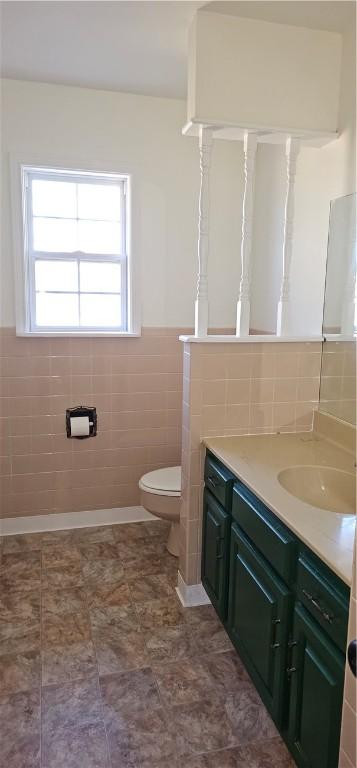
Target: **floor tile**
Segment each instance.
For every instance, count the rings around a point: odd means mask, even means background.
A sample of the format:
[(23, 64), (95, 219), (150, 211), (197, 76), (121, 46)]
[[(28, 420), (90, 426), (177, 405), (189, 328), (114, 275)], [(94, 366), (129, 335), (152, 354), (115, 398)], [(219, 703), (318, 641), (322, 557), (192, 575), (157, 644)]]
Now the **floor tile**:
[(23, 736), (18, 733), (8, 740), (1, 743), (0, 764), (0, 768), (29, 768), (42, 768), (41, 763), (41, 739), (40, 732)]
[(85, 544), (81, 542), (79, 545), (79, 549), (83, 560), (102, 560), (100, 559), (111, 560), (116, 559), (118, 554), (117, 549), (115, 544), (110, 542), (103, 541), (101, 542), (97, 542)]
[(229, 652), (215, 653), (201, 656), (199, 662), (201, 677), (206, 681), (206, 685), (210, 687), (218, 693), (225, 694), (229, 692), (239, 691), (243, 688), (251, 689), (253, 685), (247, 672), (236, 651), (227, 651)]
[(166, 550), (165, 544), (155, 537), (147, 535), (145, 538), (141, 538), (137, 540), (130, 540), (123, 542), (119, 541), (117, 544), (117, 551), (120, 559), (125, 563), (130, 563), (139, 559), (146, 559), (154, 557), (160, 557), (164, 555)]
[(161, 628), (145, 634), (146, 645), (148, 653), (152, 663), (156, 663), (174, 661), (196, 655), (196, 644), (190, 628), (184, 625), (180, 625), (176, 627), (169, 627)]
[(96, 676), (85, 680), (80, 680), (60, 685), (56, 685), (42, 688), (42, 725), (48, 736), (58, 728), (58, 727), (79, 726), (97, 722), (101, 719), (102, 713), (99, 688)]
[(31, 651), (20, 653), (14, 653), (6, 655), (0, 655), (0, 689), (1, 695), (7, 695), (23, 691), (29, 691), (33, 690), (40, 685), (40, 673), (41, 669), (40, 654), (40, 650), (36, 651)]
[(42, 548), (49, 547), (71, 543), (74, 542), (74, 537), (75, 529), (67, 529), (63, 530), (42, 532)]
[(4, 654), (19, 653), (35, 650), (39, 648), (40, 644), (40, 594), (32, 592), (27, 593), (5, 592), (5, 591), (0, 594), (0, 655)]
[(42, 681), (43, 685), (50, 685), (91, 676), (96, 670), (96, 661), (95, 650), (92, 642), (87, 642), (61, 647), (46, 648), (42, 652)]
[(129, 582), (129, 586), (131, 597), (134, 602), (141, 602), (149, 600), (160, 599), (166, 597), (175, 595), (174, 590), (166, 574), (157, 574), (155, 575), (148, 575), (144, 578), (135, 579)]
[(42, 640), (44, 647), (57, 646), (61, 646), (85, 642), (91, 639), (91, 628), (88, 613), (83, 611), (74, 613), (45, 616), (42, 622)]
[(49, 588), (64, 589), (83, 586), (84, 582), (81, 567), (77, 564), (73, 564), (66, 567), (52, 567), (48, 569), (43, 569), (42, 574), (42, 585), (43, 589)]
[(0, 767), (23, 768), (40, 768), (40, 695), (38, 690), (24, 693), (18, 693), (0, 698), (1, 747), (0, 758)]
[(230, 693), (224, 697), (224, 708), (231, 723), (233, 731), (235, 735), (237, 744), (240, 745), (252, 742), (253, 743), (277, 737), (279, 735), (272, 720), (269, 715), (256, 690), (253, 687), (249, 689), (242, 689), (238, 692)]
[(184, 658), (179, 661), (164, 664), (154, 665), (153, 670), (159, 689), (162, 699), (166, 705), (171, 706), (179, 704), (190, 704), (203, 699), (206, 697), (208, 688), (206, 678), (202, 673), (202, 669), (197, 659), (186, 659)]
[(3, 554), (16, 553), (40, 550), (42, 543), (42, 533), (35, 533), (31, 534), (27, 534), (8, 536), (4, 537), (3, 546)]
[(87, 597), (84, 588), (79, 588), (65, 589), (61, 590), (49, 588), (42, 591), (42, 617), (61, 616), (65, 614), (85, 611), (87, 607)]
[(240, 754), (241, 763), (238, 763), (239, 768), (296, 768), (296, 765), (285, 745), (279, 738), (257, 744), (253, 744), (241, 749)]
[(192, 704), (172, 707), (169, 714), (173, 726), (178, 736), (179, 749), (181, 754), (210, 751), (237, 745), (237, 739), (230, 720), (220, 700), (211, 697)]
[(246, 747), (237, 747), (189, 757), (187, 756), (180, 760), (178, 768), (295, 768), (295, 764), (284, 744), (279, 740), (275, 739)]
[(43, 734), (42, 751), (42, 768), (110, 768), (107, 743), (104, 726), (100, 723), (79, 726), (72, 726), (65, 728), (58, 727), (55, 731)]
[(123, 562), (125, 578), (129, 581), (140, 579), (153, 575), (166, 573), (167, 577), (171, 576), (171, 564), (169, 568), (166, 558), (163, 556), (154, 554), (143, 557), (139, 556), (135, 559)]
[(184, 620), (182, 607), (176, 595), (172, 594), (170, 597), (138, 603), (136, 605), (136, 609), (138, 616), (140, 625), (143, 630), (154, 630), (161, 627), (173, 627), (183, 623)]
[(219, 652), (231, 651), (233, 647), (231, 642), (223, 626), (218, 619), (214, 617), (213, 619), (198, 621), (193, 621), (190, 618), (187, 623), (190, 628), (196, 648), (197, 655)]
[(152, 521), (148, 521), (144, 523), (145, 528), (149, 536), (150, 535), (159, 538), (166, 543), (171, 527), (171, 523), (161, 520), (154, 520)]
[(0, 591), (23, 592), (33, 591), (40, 588), (41, 584), (41, 555), (39, 551), (33, 552), (26, 552), (19, 554), (11, 554), (3, 555), (0, 572)]
[(176, 739), (167, 721), (163, 710), (157, 709), (144, 713), (118, 714), (114, 712), (105, 712), (105, 722), (112, 764), (121, 768), (151, 768), (153, 763), (166, 768), (171, 764), (171, 760), (175, 757), (177, 748)]
[(95, 585), (99, 584), (99, 585), (115, 583), (121, 580), (124, 580), (124, 572), (123, 567), (118, 559), (104, 560), (101, 559), (97, 560), (83, 561), (83, 577), (86, 584)]
[(110, 719), (113, 711), (117, 714), (116, 722), (120, 724), (120, 715), (126, 713), (132, 713), (142, 711), (150, 711), (162, 706), (154, 674), (149, 667), (141, 669), (117, 675), (109, 675), (100, 679), (100, 685), (104, 711)]
[(127, 606), (115, 606), (99, 608), (94, 608), (90, 610), (90, 619), (94, 638), (100, 636), (110, 640), (115, 640), (117, 636), (121, 637), (126, 632), (136, 632), (139, 628), (139, 623), (135, 608), (131, 605)]
[(141, 539), (146, 538), (149, 534), (149, 533), (144, 522), (139, 523), (134, 523), (122, 524), (114, 525), (112, 528), (115, 541), (123, 543)]
[(86, 545), (93, 543), (102, 542), (115, 543), (112, 527), (110, 526), (102, 526), (100, 527), (93, 527), (79, 528), (74, 530), (74, 538), (77, 543), (79, 542)]
[(126, 632), (121, 636), (118, 631), (115, 640), (108, 639), (103, 635), (95, 638), (94, 642), (95, 646), (98, 665), (100, 676), (109, 675), (119, 673), (144, 667), (148, 665), (149, 660), (144, 639), (138, 631), (130, 633)]
[(128, 584), (120, 581), (120, 582), (102, 585), (87, 585), (85, 590), (87, 602), (89, 608), (96, 608), (111, 607), (129, 605), (131, 602), (131, 593)]
[[(169, 554), (165, 546), (170, 526), (160, 520), (139, 523), (8, 537), (0, 547), (2, 562), (0, 581), (0, 720), (3, 733), (0, 754), (0, 768), (194, 768), (293, 768), (294, 764), (212, 606), (183, 609), (174, 590), (177, 580), (178, 560)], [(43, 690), (42, 727), (42, 765), (40, 761), (39, 693), (42, 671)], [(40, 597), (42, 609), (42, 651), (40, 647)]]
[(69, 544), (63, 544), (53, 547), (47, 547), (42, 550), (42, 564), (44, 568), (61, 568), (73, 565), (80, 565), (81, 559), (79, 548), (71, 543)]

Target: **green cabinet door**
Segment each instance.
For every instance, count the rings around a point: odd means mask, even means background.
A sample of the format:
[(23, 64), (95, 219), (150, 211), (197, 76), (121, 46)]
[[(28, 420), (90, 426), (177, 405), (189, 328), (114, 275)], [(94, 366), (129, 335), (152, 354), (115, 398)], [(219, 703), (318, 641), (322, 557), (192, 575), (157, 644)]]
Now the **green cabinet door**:
[(299, 768), (337, 768), (338, 760), (345, 663), (343, 655), (321, 630), (316, 622), (298, 602), (294, 611), (293, 643), (291, 662), (291, 682), (288, 738), (289, 744)]
[(240, 654), (260, 694), (278, 726), (283, 722), (284, 705), (287, 692), (286, 666), (288, 625), (291, 603), (291, 594), (289, 590), (265, 560), (251, 544), (235, 522), (231, 529), (231, 551), (229, 585), (229, 601), (227, 629), (233, 642)]
[(227, 612), (229, 560), (230, 516), (206, 488), (204, 493), (203, 518), (202, 563), (202, 582), (220, 618), (225, 621)]

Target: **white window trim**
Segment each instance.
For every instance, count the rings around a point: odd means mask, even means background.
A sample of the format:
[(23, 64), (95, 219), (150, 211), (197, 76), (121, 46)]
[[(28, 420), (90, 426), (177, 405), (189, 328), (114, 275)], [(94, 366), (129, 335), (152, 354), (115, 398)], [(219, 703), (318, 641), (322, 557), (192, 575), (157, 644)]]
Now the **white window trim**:
[[(137, 337), (141, 335), (140, 309), (140, 293), (138, 251), (136, 240), (137, 224), (139, 217), (136, 200), (136, 186), (133, 168), (128, 168), (127, 163), (121, 163), (117, 169), (97, 161), (94, 168), (92, 162), (70, 162), (61, 160), (29, 156), (24, 157), (11, 155), (10, 160), (11, 190), (11, 207), (14, 254), (14, 269), (16, 324), (16, 335), (21, 336), (46, 337)], [(50, 170), (57, 169), (72, 172), (76, 174), (111, 174), (127, 178), (126, 193), (126, 240), (127, 262), (127, 331), (104, 329), (71, 329), (67, 327), (56, 329), (31, 329), (30, 303), (29, 305), (30, 288), (29, 261), (26, 250), (27, 229), (25, 219), (25, 191), (23, 183), (23, 168), (37, 168)], [(135, 205), (135, 223), (133, 214)]]

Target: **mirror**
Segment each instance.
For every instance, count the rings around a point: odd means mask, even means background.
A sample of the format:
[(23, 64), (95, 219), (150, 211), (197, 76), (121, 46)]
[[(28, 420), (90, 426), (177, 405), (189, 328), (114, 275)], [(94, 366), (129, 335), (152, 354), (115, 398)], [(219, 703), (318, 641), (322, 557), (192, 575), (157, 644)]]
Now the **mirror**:
[(323, 344), (319, 409), (355, 425), (356, 421), (356, 339), (357, 334), (356, 291), (356, 194), (335, 199), (331, 204), (330, 214), (328, 248), (323, 323), (323, 332), (325, 339)]

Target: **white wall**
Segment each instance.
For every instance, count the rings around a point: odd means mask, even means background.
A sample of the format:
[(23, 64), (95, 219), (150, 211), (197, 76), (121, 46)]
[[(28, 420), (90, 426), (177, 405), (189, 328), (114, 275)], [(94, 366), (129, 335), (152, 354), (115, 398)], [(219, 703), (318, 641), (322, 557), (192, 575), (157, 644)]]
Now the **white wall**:
[[(24, 158), (78, 165), (106, 166), (110, 169), (131, 168), (136, 175), (138, 208), (136, 214), (137, 255), (142, 265), (142, 325), (193, 326), (197, 264), (197, 230), (199, 175), (198, 144), (197, 139), (182, 137), (181, 128), (185, 121), (185, 103), (180, 101), (45, 84), (3, 80), (2, 100), (3, 182), (0, 317), (3, 326), (14, 326), (13, 257), (10, 209), (9, 153), (19, 154)], [(351, 127), (340, 139), (322, 150), (305, 148), (299, 157), (296, 196), (296, 237), (293, 256), (293, 292), (296, 333), (319, 333), (321, 324), (325, 263), (330, 198), (352, 191), (351, 152)], [(234, 326), (239, 278), (241, 215), (243, 184), (243, 148), (240, 142), (215, 141), (213, 150), (211, 194), (211, 245), (209, 267), (210, 324), (221, 328)], [(257, 157), (256, 206), (253, 251), (252, 327), (274, 332), (281, 263), (282, 231), (285, 178), (283, 147), (260, 146)], [(344, 122), (351, 119), (346, 95), (344, 101)], [(345, 73), (349, 72), (350, 56), (345, 58)]]
[[(65, 163), (74, 167), (107, 166), (109, 170), (132, 169), (136, 180), (135, 234), (137, 239), (137, 255), (140, 259), (142, 280), (142, 321), (145, 326), (192, 326), (194, 321), (194, 300), (197, 266), (197, 232), (199, 173), (198, 142), (181, 136), (181, 129), (185, 121), (185, 103), (177, 100), (153, 98), (128, 94), (9, 80), (3, 80), (2, 105), (3, 179), (1, 286), (1, 323), (6, 326), (14, 326), (13, 255), (10, 209), (9, 153), (19, 154), (23, 159)], [(242, 147), (224, 142), (214, 146), (212, 181), (212, 248), (211, 252), (210, 321), (213, 326), (233, 326), (237, 288), (229, 277), (236, 269), (241, 212), (242, 166)]]

